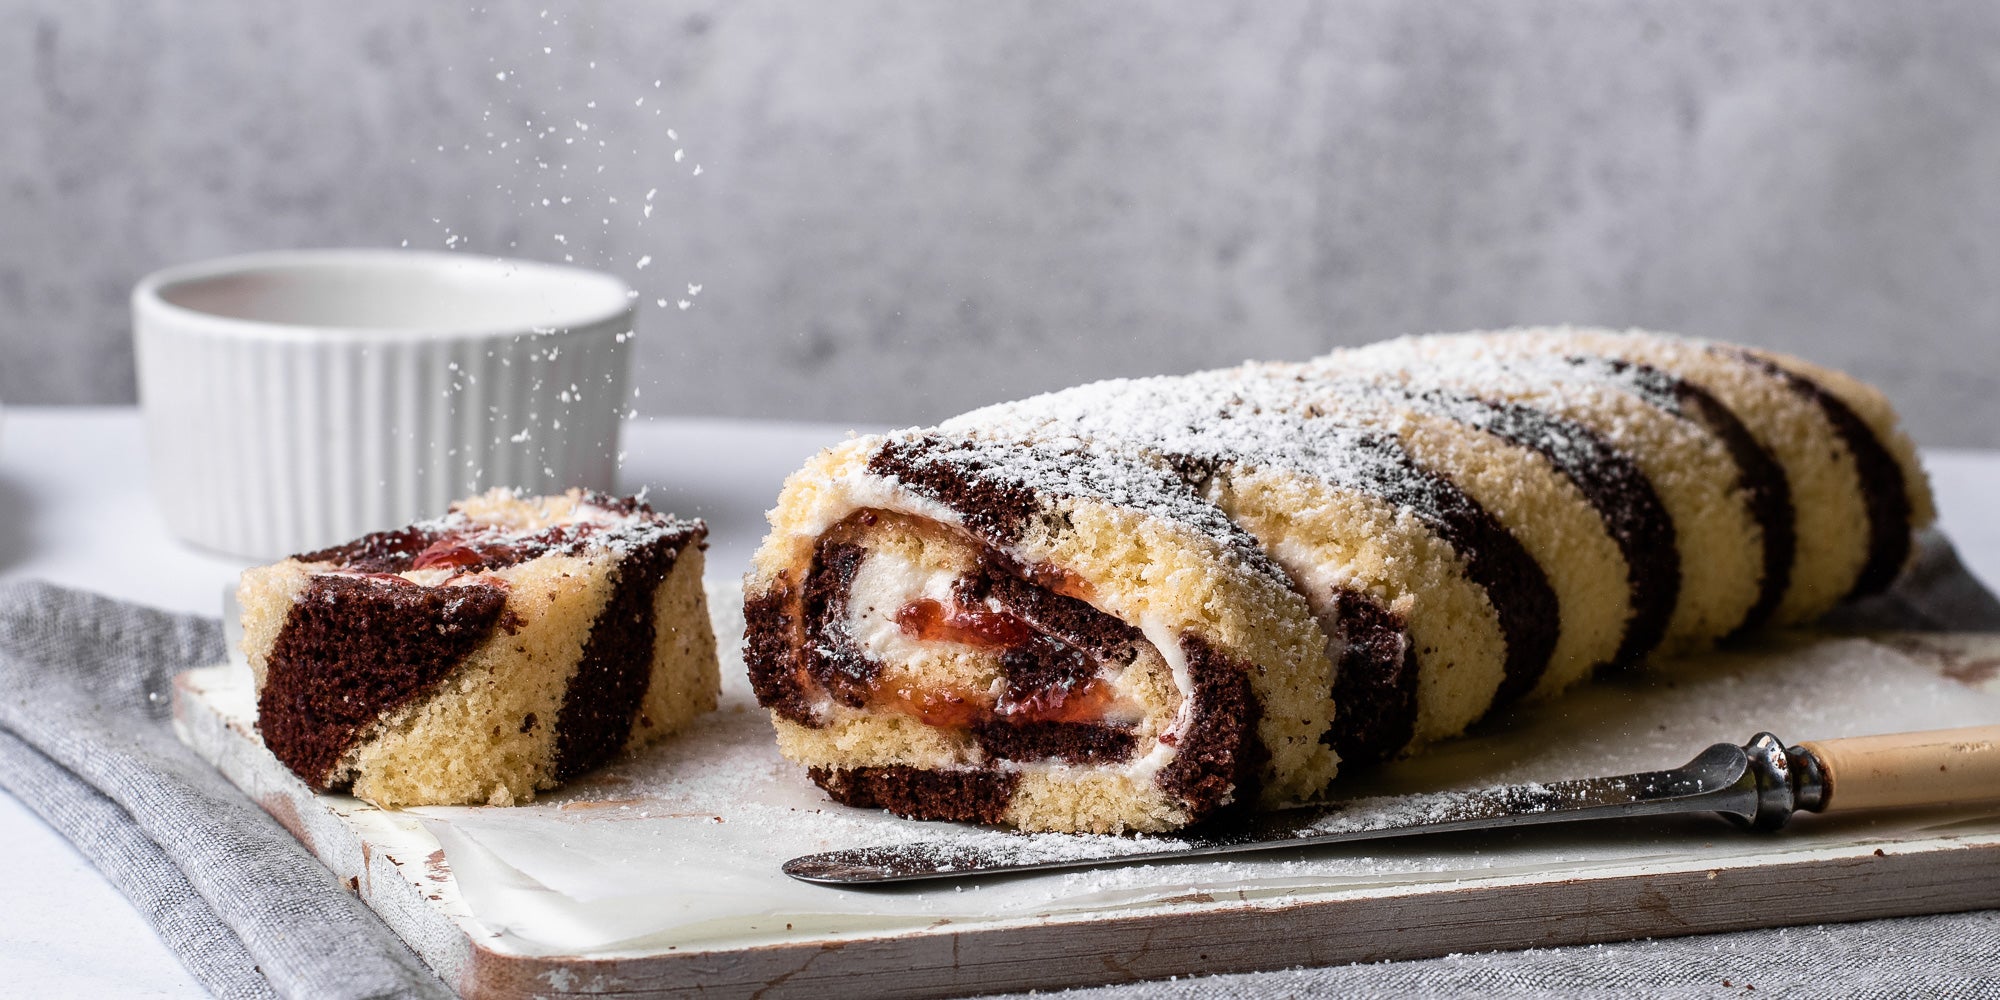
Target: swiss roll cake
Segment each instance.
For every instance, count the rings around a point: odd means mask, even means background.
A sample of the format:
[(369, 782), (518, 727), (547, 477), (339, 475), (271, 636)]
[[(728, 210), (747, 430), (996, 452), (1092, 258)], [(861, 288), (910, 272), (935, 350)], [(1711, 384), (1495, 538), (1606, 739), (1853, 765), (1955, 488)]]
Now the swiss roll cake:
[(1842, 601), (1884, 589), (1910, 560), (1912, 533), (1933, 518), (1926, 480), (1885, 399), (1860, 381), (1780, 354), (1656, 334), (1559, 329), (1404, 338), (1295, 363), (1257, 363), (1189, 375), (1103, 382), (977, 410), (934, 427), (854, 440), (817, 457), (788, 481), (745, 589), (749, 671), (784, 751), (837, 801), (919, 817), (997, 823), (1033, 830), (1168, 830), (1228, 808), (1278, 805), (1326, 794), (1338, 769), (1390, 759), (1453, 736), (1515, 698), (1549, 697), (1602, 671), (1633, 669), (1660, 652), (1685, 653), (1765, 625), (1806, 622)]
[(525, 497), (501, 490), (458, 502), (446, 515), (244, 572), (238, 589), (247, 655), (258, 696), (258, 730), (267, 749), (305, 782), (316, 789), (345, 791), (384, 807), (465, 803), (512, 805), (585, 773), (617, 754), (667, 735), (716, 705), (720, 687), (715, 645), (701, 582), (706, 525), (655, 512), (642, 501), (574, 490), (554, 497)]

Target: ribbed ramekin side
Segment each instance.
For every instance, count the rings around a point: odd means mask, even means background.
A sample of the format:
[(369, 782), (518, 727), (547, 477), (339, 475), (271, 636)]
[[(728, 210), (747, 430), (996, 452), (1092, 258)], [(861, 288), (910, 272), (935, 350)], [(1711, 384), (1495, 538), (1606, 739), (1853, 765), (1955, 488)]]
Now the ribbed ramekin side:
[(370, 337), (307, 340), (222, 335), (163, 322), (140, 311), (136, 337), (154, 491), (171, 530), (196, 545), (264, 560), (316, 548), (441, 513), (452, 499), (496, 485), (542, 492), (576, 485), (611, 489), (620, 393), (581, 390), (589, 383), (623, 385), (627, 346), (613, 334), (630, 328), (630, 317), (575, 331), (530, 336)]

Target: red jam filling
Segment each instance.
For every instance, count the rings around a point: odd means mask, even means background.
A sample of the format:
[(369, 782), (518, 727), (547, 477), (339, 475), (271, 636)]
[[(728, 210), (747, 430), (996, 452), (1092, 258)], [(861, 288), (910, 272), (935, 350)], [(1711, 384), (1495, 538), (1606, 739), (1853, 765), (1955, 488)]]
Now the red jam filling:
[(424, 570), (440, 568), (459, 569), (477, 568), (485, 562), (485, 558), (478, 550), (460, 543), (457, 539), (447, 537), (432, 543), (416, 555), (412, 564), (411, 570)]
[(955, 605), (948, 610), (937, 600), (921, 598), (906, 604), (893, 616), (904, 634), (920, 641), (946, 641), (988, 649), (1003, 649), (1025, 644), (1035, 636), (1035, 631), (1019, 618), (1004, 612), (981, 608), (963, 608)]
[(1010, 694), (1002, 697), (995, 707), (995, 714), (1015, 721), (1075, 723), (1101, 722), (1113, 701), (1113, 692), (1101, 679), (1092, 678), (1080, 686), (1061, 686), (1038, 689), (1021, 698), (1015, 698)]
[(440, 535), (413, 556), (409, 570), (446, 569), (460, 572), (504, 568), (588, 538), (600, 528), (592, 521), (556, 525), (531, 535), (513, 535), (494, 529)]
[(1005, 696), (989, 706), (986, 697), (950, 691), (920, 690), (903, 687), (876, 693), (875, 705), (917, 718), (927, 726), (951, 729), (968, 729), (996, 718), (1019, 723), (1100, 723), (1114, 700), (1110, 688), (1100, 680), (1094, 679), (1075, 689), (1064, 687), (1045, 689), (1019, 701)]
[[(988, 706), (984, 697), (946, 692), (916, 692), (900, 688), (888, 699), (892, 707), (935, 727), (966, 728), (995, 716), (1014, 722), (1101, 723), (1115, 696), (1100, 677), (1064, 678), (1037, 688), (1011, 683), (996, 702)], [(1030, 623), (1004, 611), (980, 607), (948, 606), (930, 598), (919, 598), (900, 607), (893, 617), (904, 634), (920, 641), (951, 642), (989, 650), (1022, 651), (1042, 635)]]
[(937, 728), (967, 729), (986, 719), (990, 711), (974, 700), (958, 693), (898, 688), (878, 700), (886, 700), (889, 708), (917, 718), (926, 725)]

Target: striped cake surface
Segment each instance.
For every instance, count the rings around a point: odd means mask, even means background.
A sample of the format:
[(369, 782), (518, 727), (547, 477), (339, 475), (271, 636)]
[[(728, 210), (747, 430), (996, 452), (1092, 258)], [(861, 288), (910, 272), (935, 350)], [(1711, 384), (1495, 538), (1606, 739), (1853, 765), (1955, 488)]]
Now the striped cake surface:
[(244, 572), (238, 591), (244, 622), (244, 647), (258, 692), (258, 729), (265, 745), (297, 775), (315, 788), (347, 791), (382, 806), (517, 802), (583, 774), (621, 750), (665, 735), (716, 704), (720, 679), (700, 577), (706, 525), (655, 512), (641, 501), (576, 490), (562, 495), (528, 498), (501, 490), (459, 502), (446, 515)]
[(745, 588), (749, 670), (785, 751), (837, 800), (917, 815), (1062, 830), (1170, 829), (1226, 808), (1294, 801), (1324, 792), (1338, 769), (1386, 759), (1454, 735), (1513, 698), (1551, 696), (1599, 671), (1631, 669), (1657, 652), (1693, 650), (1765, 625), (1806, 622), (1842, 601), (1885, 589), (1910, 558), (1912, 533), (1934, 517), (1926, 481), (1888, 403), (1869, 385), (1799, 359), (1725, 344), (1645, 333), (1563, 328), (1403, 338), (1294, 363), (1256, 363), (1193, 375), (1109, 381), (980, 409), (933, 427), (853, 440), (816, 458), (787, 482)]

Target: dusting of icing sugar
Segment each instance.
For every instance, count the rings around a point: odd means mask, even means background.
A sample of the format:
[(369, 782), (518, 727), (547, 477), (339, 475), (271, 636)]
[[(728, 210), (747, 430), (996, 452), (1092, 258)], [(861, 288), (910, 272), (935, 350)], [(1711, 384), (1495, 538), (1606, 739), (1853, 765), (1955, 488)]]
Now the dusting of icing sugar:
[[(858, 875), (914, 875), (1095, 862), (1111, 863), (1154, 855), (1237, 849), (1249, 845), (1278, 846), (1292, 840), (1313, 841), (1388, 833), (1442, 832), (1480, 824), (1554, 818), (1562, 813), (1621, 806), (1635, 798), (1669, 789), (1651, 776), (1632, 775), (1578, 781), (1534, 782), (1490, 788), (1362, 799), (1331, 806), (1269, 814), (1215, 828), (1171, 834), (1122, 836), (1044, 834), (1016, 836), (1003, 841), (974, 843), (962, 838), (900, 843), (841, 851), (819, 862), (813, 873), (823, 876), (848, 868)], [(1700, 789), (1675, 787), (1671, 790), (1686, 792)]]
[[(941, 467), (960, 480), (979, 483), (1050, 512), (1052, 500), (1073, 499), (1100, 502), (1176, 523), (1221, 544), (1225, 552), (1241, 565), (1275, 580), (1283, 576), (1249, 534), (1193, 489), (1186, 480), (1148, 455), (1115, 441), (1065, 433), (1047, 433), (1018, 437), (987, 433), (968, 433), (954, 424), (900, 431), (887, 436), (881, 450), (919, 467)], [(957, 512), (961, 520), (984, 540), (1006, 550), (1016, 540), (980, 520), (993, 512), (968, 509)], [(930, 486), (886, 470), (882, 477), (900, 481), (903, 490), (949, 506), (949, 499)]]
[(1303, 363), (1313, 377), (1357, 377), (1431, 395), (1446, 389), (1481, 398), (1526, 397), (1564, 413), (1592, 412), (1616, 425), (1617, 399), (1628, 396), (1678, 418), (1687, 418), (1678, 389), (1681, 380), (1661, 370), (1600, 356), (1580, 345), (1562, 352), (1557, 332), (1539, 331), (1547, 336), (1531, 336), (1524, 332), (1496, 339), (1480, 334), (1438, 334), (1402, 337), (1361, 347), (1341, 349)]
[(462, 582), (466, 577), (500, 569), (550, 553), (585, 556), (595, 553), (623, 553), (670, 537), (706, 533), (704, 522), (655, 513), (639, 499), (622, 500), (582, 489), (547, 497), (530, 497), (509, 489), (498, 489), (455, 503), (446, 514), (293, 558), (309, 564), (332, 564), (326, 571), (345, 574), (362, 573), (429, 587)]
[[(1217, 465), (1286, 469), (1342, 488), (1371, 493), (1404, 507), (1429, 512), (1452, 509), (1462, 503), (1451, 484), (1422, 470), (1406, 454), (1395, 436), (1400, 423), (1392, 414), (1368, 421), (1352, 411), (1330, 408), (1330, 388), (1297, 366), (1263, 366), (1190, 375), (1100, 382), (974, 412), (961, 419), (966, 430), (983, 426), (992, 437), (1033, 439), (1065, 429), (1108, 445), (1150, 454), (1192, 480), (1204, 479)], [(1344, 379), (1334, 389), (1365, 385)]]
[(1708, 789), (1664, 773), (1608, 776), (1548, 782), (1528, 781), (1516, 784), (1423, 794), (1371, 797), (1346, 801), (1293, 831), (1293, 836), (1303, 838), (1405, 830), (1483, 822), (1504, 817), (1534, 817), (1586, 809), (1623, 806), (1638, 798), (1655, 798), (1671, 794), (1687, 794)]
[[(1343, 488), (1366, 492), (1418, 513), (1448, 511), (1464, 504), (1453, 485), (1423, 469), (1404, 452), (1399, 439), (1415, 412), (1444, 416), (1481, 431), (1520, 438), (1569, 469), (1588, 469), (1607, 460), (1607, 442), (1629, 442), (1616, 396), (1631, 396), (1677, 417), (1683, 416), (1675, 377), (1643, 366), (1556, 351), (1562, 331), (1554, 331), (1535, 354), (1472, 334), (1408, 337), (1326, 355), (1303, 363), (1253, 363), (1191, 375), (1109, 380), (971, 411), (927, 431), (902, 432), (948, 440), (939, 457), (972, 472), (1005, 479), (1045, 493), (1099, 496), (1177, 518), (1216, 518), (1199, 495), (1216, 466), (1283, 468)], [(1513, 419), (1506, 407), (1524, 404), (1549, 411), (1533, 423)], [(1078, 460), (1095, 452), (1116, 455), (1116, 465)], [(1593, 425), (1575, 423), (1564, 413), (1594, 412)]]

